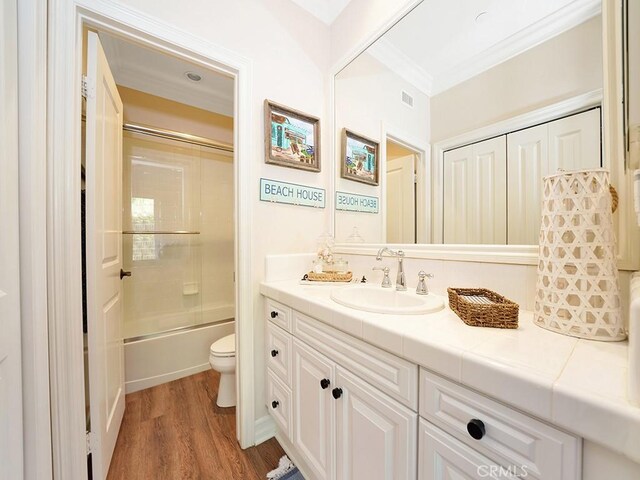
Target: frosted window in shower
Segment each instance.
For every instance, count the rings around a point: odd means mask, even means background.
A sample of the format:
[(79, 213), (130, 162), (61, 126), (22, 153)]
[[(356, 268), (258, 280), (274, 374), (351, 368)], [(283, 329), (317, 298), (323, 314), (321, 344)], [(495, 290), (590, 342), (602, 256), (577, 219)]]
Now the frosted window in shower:
[[(131, 214), (133, 230), (138, 231), (153, 231), (155, 228), (155, 220), (154, 199), (149, 198), (131, 197)], [(154, 260), (157, 258), (156, 249), (155, 235), (149, 234), (133, 234), (133, 248), (132, 261)]]

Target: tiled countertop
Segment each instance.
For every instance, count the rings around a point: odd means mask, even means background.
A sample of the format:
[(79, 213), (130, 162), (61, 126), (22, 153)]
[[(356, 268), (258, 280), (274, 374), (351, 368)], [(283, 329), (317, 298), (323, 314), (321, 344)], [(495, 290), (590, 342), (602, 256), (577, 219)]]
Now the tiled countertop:
[(261, 283), (262, 294), (365, 341), (560, 427), (625, 455), (640, 464), (640, 409), (627, 401), (627, 342), (608, 343), (583, 340), (550, 332), (534, 325), (531, 312), (520, 311), (519, 329), (507, 330), (466, 326), (447, 306), (442, 312), (425, 315), (392, 315), (363, 312), (341, 306), (330, 299), (331, 286), (311, 286), (288, 280)]

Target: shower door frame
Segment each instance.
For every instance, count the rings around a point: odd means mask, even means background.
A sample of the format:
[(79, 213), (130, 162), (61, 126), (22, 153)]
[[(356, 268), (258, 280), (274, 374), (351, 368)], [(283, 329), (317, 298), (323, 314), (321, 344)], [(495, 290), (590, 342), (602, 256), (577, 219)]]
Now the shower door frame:
[(252, 159), (258, 157), (260, 146), (251, 141), (251, 95), (252, 65), (249, 59), (123, 5), (96, 0), (49, 0), (48, 5), (49, 24), (48, 39), (48, 89), (46, 117), (47, 127), (47, 216), (48, 320), (50, 355), (52, 450), (54, 478), (87, 479), (84, 396), (82, 317), (80, 242), (81, 80), (84, 25), (113, 34), (232, 77), (235, 82), (234, 131), (235, 238), (237, 365), (238, 406), (236, 431), (241, 447), (246, 448), (255, 443), (255, 422), (253, 306), (254, 294), (251, 271), (251, 214), (253, 206), (253, 188)]

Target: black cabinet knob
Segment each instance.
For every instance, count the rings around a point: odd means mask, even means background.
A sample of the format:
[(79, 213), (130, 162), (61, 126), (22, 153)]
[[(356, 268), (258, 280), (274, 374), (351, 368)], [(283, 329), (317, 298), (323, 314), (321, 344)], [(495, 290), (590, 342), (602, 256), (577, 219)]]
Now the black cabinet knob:
[(338, 399), (342, 396), (343, 390), (340, 388), (334, 388), (332, 391), (332, 396), (335, 398), (333, 399)]
[(278, 316), (278, 312), (276, 311), (271, 311), (270, 314), (271, 318), (273, 319), (277, 317)]
[(330, 380), (325, 378), (320, 381), (320, 384), (322, 389), (326, 389), (328, 388), (330, 384)]
[(131, 271), (124, 271), (121, 267), (120, 272), (120, 277), (121, 281), (124, 277), (131, 277), (132, 275)]
[(485, 434), (485, 425), (481, 420), (477, 419), (473, 419), (468, 422), (467, 426), (467, 430), (471, 437), (477, 440), (482, 439)]
[(276, 357), (278, 355), (279, 351), (277, 349), (273, 349), (272, 351), (271, 349), (271, 353), (270, 351), (272, 357)]
[(273, 409), (275, 409), (279, 406), (279, 402), (275, 400), (271, 402), (271, 405)]

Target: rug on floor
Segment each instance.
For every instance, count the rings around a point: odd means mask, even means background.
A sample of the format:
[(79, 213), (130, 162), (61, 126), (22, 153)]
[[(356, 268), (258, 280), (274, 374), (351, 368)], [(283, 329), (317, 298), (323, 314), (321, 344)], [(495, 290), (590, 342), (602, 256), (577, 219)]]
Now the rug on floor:
[(294, 467), (293, 469), (288, 472), (282, 477), (281, 476), (279, 480), (304, 480), (303, 476), (297, 467)]

